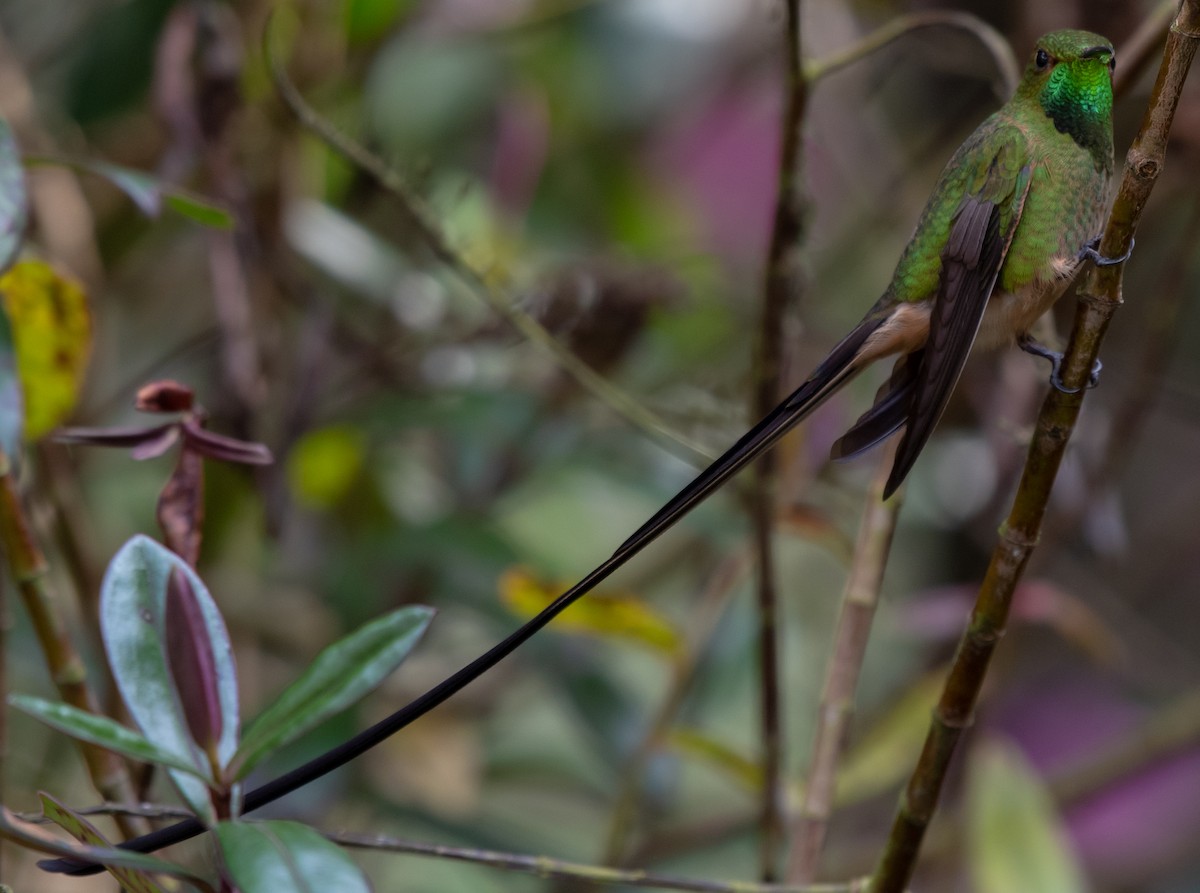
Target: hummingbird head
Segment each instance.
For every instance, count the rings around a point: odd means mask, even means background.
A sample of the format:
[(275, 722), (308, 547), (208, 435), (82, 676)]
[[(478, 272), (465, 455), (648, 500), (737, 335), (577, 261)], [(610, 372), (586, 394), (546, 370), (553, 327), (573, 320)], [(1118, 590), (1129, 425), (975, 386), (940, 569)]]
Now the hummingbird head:
[(1017, 95), (1036, 101), (1058, 131), (1070, 135), (1077, 143), (1091, 152), (1098, 165), (1112, 169), (1112, 75), (1115, 65), (1115, 54), (1110, 41), (1096, 33), (1074, 30), (1050, 32), (1039, 40), (1022, 77)]

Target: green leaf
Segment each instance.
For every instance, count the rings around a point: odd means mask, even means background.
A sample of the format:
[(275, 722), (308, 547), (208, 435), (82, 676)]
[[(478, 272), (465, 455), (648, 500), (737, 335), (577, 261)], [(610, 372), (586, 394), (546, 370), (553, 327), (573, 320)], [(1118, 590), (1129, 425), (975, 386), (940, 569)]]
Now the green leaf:
[(156, 179), (146, 173), (109, 164), (104, 162), (68, 162), (72, 167), (104, 177), (124, 193), (146, 216), (157, 217), (162, 211), (162, 192)]
[(412, 0), (348, 0), (344, 7), (343, 18), (347, 38), (352, 42), (359, 43), (379, 39), (397, 24), (402, 14), (406, 14), (412, 5)]
[(968, 839), (973, 887), (979, 893), (1084, 893), (1087, 888), (1083, 874), (1056, 813), (1050, 795), (1020, 752), (1014, 746), (989, 740), (973, 749), (968, 779)]
[[(62, 804), (49, 795), (43, 792), (39, 794), (42, 805), (43, 815), (86, 845), (110, 847), (110, 843), (91, 823)], [(120, 882), (123, 891), (130, 893), (166, 893), (145, 870), (129, 867), (113, 865), (109, 867), (109, 873)]]
[(165, 205), (185, 217), (207, 227), (222, 229), (232, 228), (235, 222), (233, 216), (226, 208), (180, 187), (167, 183), (148, 173), (98, 161), (32, 156), (26, 160), (31, 165), (59, 165), (103, 177), (127, 195), (140, 210), (149, 217), (158, 217)]
[[(187, 577), (200, 604), (211, 642), (222, 718), (222, 731), (216, 747), (218, 761), (227, 766), (237, 748), (239, 722), (236, 679), (231, 643), (216, 606), (201, 580), (178, 556), (146, 537), (139, 534), (126, 543), (113, 559), (102, 583), (100, 611), (101, 627), (107, 653), (118, 687), (136, 724), (150, 741), (194, 766), (196, 776), (212, 778), (208, 761), (191, 739), (188, 724), (169, 669), (164, 644), (166, 640), (164, 624), (167, 582), (173, 569)], [(208, 796), (196, 779), (172, 770), (171, 777), (189, 805), (208, 822), (216, 821)]]
[(118, 866), (180, 878), (200, 889), (208, 891), (212, 889), (205, 881), (181, 866), (147, 855), (114, 847), (73, 844), (60, 840), (42, 826), (21, 820), (5, 807), (0, 806), (0, 836), (29, 849), (63, 858), (88, 861), (107, 866)]
[(227, 209), (193, 193), (177, 188), (162, 186), (165, 204), (179, 214), (206, 227), (218, 229), (231, 229), (235, 223), (233, 216)]
[(216, 228), (228, 229), (234, 225), (233, 217), (227, 210), (205, 199), (180, 188), (164, 182), (149, 174), (103, 162), (70, 162), (74, 166), (92, 172), (107, 179), (124, 192), (147, 216), (158, 217), (164, 204), (183, 216), (203, 225)]
[(0, 118), (0, 274), (15, 260), (21, 244), (28, 214), (28, 200), (24, 170), (19, 149), (12, 130), (6, 119)]
[(7, 699), (11, 706), (32, 716), (44, 723), (75, 738), (92, 743), (141, 762), (158, 764), (196, 775), (197, 770), (190, 762), (179, 759), (175, 754), (157, 746), (144, 737), (109, 718), (84, 711), (67, 704), (14, 693)]
[(349, 707), (371, 691), (402, 662), (423, 634), (434, 613), (430, 607), (408, 606), (376, 619), (321, 652), (302, 676), (247, 728), (235, 760), (237, 777), (241, 778), (264, 758), (328, 718)]
[(369, 893), (371, 888), (364, 874), (344, 852), (307, 825), (289, 821), (233, 822), (225, 821), (215, 828), (219, 848), (225, 865), (241, 893), (278, 893), (285, 890), (291, 893)]
[(17, 359), (12, 326), (7, 311), (0, 305), (0, 447), (14, 466), (19, 461), (24, 428), (24, 403), (22, 387), (17, 370)]

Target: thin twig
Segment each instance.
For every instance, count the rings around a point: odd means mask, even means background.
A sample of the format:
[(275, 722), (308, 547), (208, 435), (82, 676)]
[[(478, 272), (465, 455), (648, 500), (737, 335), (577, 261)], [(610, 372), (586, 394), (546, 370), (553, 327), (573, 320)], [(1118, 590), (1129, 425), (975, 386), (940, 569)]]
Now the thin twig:
[[(25, 511), (8, 458), (0, 451), (0, 541), (9, 570), (33, 627), (49, 669), (52, 681), (65, 702), (87, 712), (99, 714), (99, 702), (88, 683), (86, 666), (71, 641), (47, 579), (48, 565)], [(80, 742), (80, 747), (87, 770), (98, 792), (106, 799), (120, 802), (133, 800), (133, 787), (124, 763), (112, 753), (96, 745)], [(146, 831), (144, 823), (127, 818), (118, 818), (118, 825), (124, 834), (132, 836)]]
[(1200, 741), (1200, 691), (1194, 691), (1179, 697), (1163, 707), (1127, 734), (1090, 752), (1081, 762), (1051, 777), (1048, 782), (1050, 791), (1060, 806), (1067, 807), (1077, 803), (1119, 781), (1127, 779), (1146, 768), (1158, 765), (1166, 759), (1191, 749)]
[(474, 267), (454, 246), (423, 200), (385, 163), (335, 128), (309, 105), (288, 77), (272, 46), (271, 29), (269, 24), (264, 39), (264, 52), (277, 89), (285, 104), (303, 127), (374, 180), (381, 189), (397, 200), (411, 226), (434, 258), (451, 271), (491, 308), (525, 338), (543, 350), (590, 394), (668, 450), (694, 465), (708, 465), (715, 456), (700, 444), (674, 430), (629, 394), (615, 386), (585, 363), (535, 319), (518, 307), (508, 294), (487, 275)]
[(836, 634), (827, 667), (811, 760), (800, 813), (800, 821), (793, 840), (787, 881), (794, 883), (810, 883), (816, 876), (829, 820), (834, 806), (840, 756), (854, 711), (854, 699), (900, 508), (903, 489), (885, 502), (882, 497), (895, 455), (896, 439), (892, 437), (880, 458), (879, 466), (866, 497), (866, 506), (842, 600)]
[[(419, 842), (394, 837), (343, 832), (322, 832), (326, 838), (343, 846), (456, 860), (511, 871), (533, 874), (543, 878), (567, 879), (594, 883), (632, 885), (648, 888), (705, 893), (867, 893), (866, 878), (849, 882), (797, 886), (748, 882), (699, 880), (653, 873), (636, 869), (621, 869), (570, 862), (544, 857)], [(178, 807), (153, 804), (106, 803), (75, 811), (82, 815), (132, 815), (159, 819), (189, 817), (191, 813)], [(18, 815), (26, 821), (42, 823), (46, 820), (40, 815)]]
[(625, 863), (627, 839), (636, 814), (646, 766), (653, 755), (661, 748), (682, 705), (701, 658), (715, 631), (731, 593), (748, 568), (750, 555), (743, 549), (725, 559), (712, 575), (694, 610), (694, 617), (685, 642), (672, 666), (672, 673), (668, 688), (644, 736), (624, 767), (611, 819), (603, 861), (607, 865), (619, 866)]
[[(991, 657), (1005, 629), (1012, 595), (1038, 540), (1052, 486), (1082, 404), (1085, 383), (1109, 323), (1120, 303), (1123, 265), (1093, 267), (1079, 289), (1079, 305), (1061, 376), (1066, 387), (1078, 389), (1073, 394), (1051, 388), (1042, 406), (1024, 470), (1009, 518), (1002, 529), (968, 626), (962, 638), (920, 756), (904, 794), (871, 886), (872, 893), (901, 893), (914, 871), (924, 834), (933, 815), (950, 760), (960, 737), (969, 725)], [(1185, 0), (1168, 36), (1163, 60), (1140, 131), (1127, 155), (1125, 173), (1099, 248), (1104, 257), (1121, 257), (1130, 246), (1138, 220), (1164, 162), (1167, 139), (1182, 86), (1200, 40), (1200, 0)]]
[(1000, 32), (973, 14), (957, 11), (932, 10), (898, 16), (845, 49), (816, 60), (809, 61), (804, 66), (804, 76), (811, 83), (854, 63), (913, 31), (933, 27), (948, 27), (965, 31), (974, 36), (988, 51), (996, 65), (999, 82), (996, 86), (996, 94), (1005, 100), (1014, 92), (1019, 78), (1020, 67), (1008, 43)]
[(1200, 239), (1200, 201), (1193, 197), (1187, 220), (1171, 254), (1150, 313), (1145, 339), (1132, 381), (1127, 387), (1126, 399), (1113, 414), (1112, 435), (1103, 458), (1089, 479), (1093, 494), (1102, 486), (1115, 481), (1132, 454), (1129, 437), (1142, 430), (1144, 420), (1156, 403), (1180, 334), (1178, 323), (1189, 290), (1186, 286), (1190, 273), (1195, 267), (1194, 247)]
[(1117, 66), (1113, 79), (1114, 94), (1119, 97), (1130, 87), (1153, 58), (1154, 53), (1162, 44), (1179, 7), (1179, 0), (1163, 0), (1141, 23), (1135, 32), (1126, 39), (1119, 49)]
[[(1066, 808), (1175, 754), (1182, 753), (1200, 741), (1200, 691), (1192, 691), (1167, 704), (1127, 734), (1100, 748), (1083, 762), (1048, 779), (1048, 788), (1061, 808)], [(186, 818), (193, 814), (183, 807), (161, 804), (102, 803), (94, 806), (75, 810), (79, 815), (130, 815), (159, 820)], [(472, 861), (476, 850), (442, 852), (436, 845), (392, 841), (383, 838), (383, 849)], [(790, 886), (754, 885), (742, 888), (723, 886), (720, 890), (753, 890), (775, 893), (798, 890), (813, 893), (857, 889), (865, 893), (867, 888), (833, 884), (795, 887), (796, 881), (789, 881)], [(487, 860), (496, 867), (528, 871), (529, 860), (540, 858), (516, 856), (514, 865)], [(744, 833), (749, 827), (752, 818), (748, 816), (728, 828), (729, 833)], [(44, 823), (48, 821), (39, 813), (21, 813), (16, 816), (27, 822)], [(371, 848), (382, 839), (351, 835)], [(326, 835), (349, 846), (364, 845), (344, 839), (345, 835)], [(953, 836), (941, 840), (942, 847), (950, 845)], [(642, 885), (656, 886), (653, 876)], [(647, 858), (649, 851), (638, 852), (638, 858)], [(949, 830), (961, 829), (962, 824), (955, 822)], [(502, 858), (507, 854), (488, 853)]]
[(594, 883), (630, 885), (647, 888), (704, 893), (866, 893), (868, 879), (863, 879), (842, 883), (799, 886), (749, 882), (702, 880), (659, 874), (637, 869), (622, 869), (568, 862), (541, 856), (533, 856), (418, 842), (382, 836), (347, 833), (325, 833), (328, 839), (344, 846), (428, 856), (462, 861), (549, 878), (569, 879)]
[[(781, 125), (777, 191), (771, 238), (766, 262), (757, 349), (753, 418), (763, 418), (780, 400), (784, 321), (787, 308), (796, 301), (799, 285), (799, 252), (803, 236), (805, 207), (801, 183), (802, 129), (807, 101), (807, 87), (801, 59), (801, 0), (787, 0), (783, 33), (785, 102)], [(763, 779), (761, 808), (760, 875), (763, 881), (777, 880), (784, 833), (782, 706), (779, 678), (779, 617), (773, 546), (776, 513), (776, 455), (770, 450), (756, 461), (751, 501), (755, 548), (758, 560), (757, 601), (759, 620), (759, 665)]]

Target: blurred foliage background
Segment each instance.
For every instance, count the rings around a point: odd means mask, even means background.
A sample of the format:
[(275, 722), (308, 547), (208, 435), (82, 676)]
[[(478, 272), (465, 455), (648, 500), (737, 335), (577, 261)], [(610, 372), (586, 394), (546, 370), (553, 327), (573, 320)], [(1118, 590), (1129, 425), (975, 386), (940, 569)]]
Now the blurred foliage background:
[[(277, 758), (272, 769), (290, 767), (426, 689), (508, 632), (541, 596), (583, 575), (689, 478), (694, 469), (590, 397), (433, 259), (393, 199), (298, 126), (275, 94), (260, 47), (271, 3), (76, 0), (71, 5), (1, 0), (0, 105), (29, 153), (105, 160), (147, 171), (231, 207), (238, 221), (232, 235), (174, 216), (147, 219), (106, 181), (49, 167), (32, 171), (35, 252), (85, 285), (95, 322), (94, 352), (73, 425), (130, 424), (135, 389), (163, 376), (194, 386), (217, 431), (268, 443), (279, 461), (260, 473), (210, 466), (202, 573), (232, 626), (248, 716), (340, 632), (408, 601), (440, 609), (427, 640), (382, 693)], [(425, 198), (463, 255), (585, 360), (676, 430), (718, 453), (746, 428), (752, 348), (777, 171), (781, 9), (765, 0), (300, 0), (281, 6), (273, 29), (292, 78), (323, 115), (385, 159)], [(915, 885), (920, 891), (1003, 890), (1003, 865), (1054, 864), (1077, 890), (1174, 892), (1200, 890), (1200, 527), (1200, 318), (1193, 306), (1200, 280), (1200, 89), (1192, 78), (1126, 279), (1125, 304), (1105, 345), (1103, 384), (1088, 396), (1039, 551)], [(480, 682), (366, 758), (272, 809), (319, 825), (590, 862), (612, 860), (705, 878), (755, 876), (757, 681), (745, 511), (731, 486), (619, 575), (599, 609), (548, 631)], [(859, 711), (822, 874), (839, 880), (870, 871), (1021, 464), (1047, 370), (1018, 351), (973, 359), (938, 433), (913, 472), (859, 696)], [(804, 181), (809, 200), (803, 288), (789, 314), (788, 380), (796, 383), (878, 296), (940, 168), (959, 141), (1000, 102), (996, 62), (968, 32), (936, 28), (912, 34), (813, 85), (805, 129)], [(827, 447), (868, 404), (878, 377), (848, 387), (784, 445), (787, 487), (778, 541), (785, 610), (786, 755), (791, 779), (803, 778), (833, 619), (873, 457), (831, 467)], [(154, 505), (170, 461), (40, 443), (25, 475), (51, 548), (52, 571), (103, 678), (90, 611), (105, 562), (133, 532), (154, 532)], [(1024, 0), (940, 5), (977, 13), (1009, 38), (1020, 61), (1043, 30), (1085, 26), (1121, 44), (1157, 4)], [(82, 805), (92, 798), (71, 744), (22, 717), (11, 718), (6, 804), (30, 810), (39, 787)], [(469, 864), (390, 854), (360, 855), (378, 890), (432, 893), (577, 889)], [(805, 55), (818, 60), (895, 16), (934, 4), (885, 0), (813, 0), (803, 5)], [(46, 694), (50, 687), (22, 616), (13, 616), (12, 687)], [(1156, 58), (1117, 104), (1119, 159), (1144, 109)], [(44, 878), (10, 853), (5, 864), (15, 889), (103, 889), (104, 882)], [(633, 792), (636, 809), (618, 821), (620, 791)], [(1034, 827), (1047, 855), (1019, 835)]]

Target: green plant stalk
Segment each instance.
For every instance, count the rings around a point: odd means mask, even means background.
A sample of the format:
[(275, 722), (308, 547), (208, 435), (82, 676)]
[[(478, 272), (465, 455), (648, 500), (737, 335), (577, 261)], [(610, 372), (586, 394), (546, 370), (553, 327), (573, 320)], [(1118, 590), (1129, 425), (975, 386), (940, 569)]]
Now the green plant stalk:
[[(63, 700), (74, 707), (93, 713), (99, 713), (98, 701), (88, 684), (86, 666), (71, 641), (46, 579), (48, 566), (25, 512), (8, 457), (0, 450), (0, 542), (13, 579), (37, 636), (54, 684)], [(81, 752), (88, 772), (97, 790), (104, 799), (128, 802), (134, 801), (134, 790), (125, 764), (115, 755), (95, 745), (80, 742)], [(146, 832), (146, 824), (137, 818), (125, 816), (116, 818), (120, 831), (130, 837)]]
[[(1050, 388), (1040, 413), (1019, 487), (1008, 520), (1004, 525), (937, 707), (920, 757), (904, 793), (871, 886), (872, 893), (902, 893), (911, 878), (925, 832), (935, 810), (949, 762), (964, 731), (969, 727), (991, 656), (1004, 633), (1013, 594), (1037, 542), (1053, 483), (1082, 404), (1084, 385), (1112, 317), (1121, 302), (1122, 265), (1093, 267), (1078, 290), (1079, 303), (1061, 377), (1066, 387), (1079, 389), (1072, 395)], [(1200, 0), (1185, 0), (1169, 31), (1163, 59), (1142, 126), (1126, 157), (1125, 173), (1100, 244), (1101, 255), (1120, 258), (1131, 245), (1137, 223), (1165, 159), (1167, 139), (1183, 83), (1200, 40)]]
[(264, 53), (277, 91), (290, 111), (302, 126), (370, 178), (397, 201), (421, 242), (433, 257), (450, 271), (523, 337), (546, 353), (589, 394), (669, 451), (695, 466), (705, 466), (715, 458), (708, 449), (670, 427), (660, 418), (632, 396), (609, 381), (584, 362), (533, 317), (517, 306), (505, 289), (487, 272), (478, 269), (457, 249), (424, 202), (395, 171), (321, 117), (306, 101), (288, 77), (272, 46), (271, 27), (268, 23), (264, 36)]
[(622, 869), (568, 862), (541, 856), (524, 855), (469, 848), (423, 843), (381, 836), (340, 833), (324, 834), (330, 840), (343, 846), (404, 853), (456, 860), (535, 875), (544, 878), (568, 879), (596, 884), (634, 885), (638, 887), (699, 893), (866, 893), (866, 878), (848, 882), (797, 886), (768, 883), (705, 880), (658, 874), (636, 869)]
[(837, 627), (827, 667), (816, 724), (816, 734), (798, 824), (792, 843), (787, 880), (792, 883), (811, 883), (816, 877), (830, 817), (834, 806), (840, 757), (854, 713), (854, 699), (902, 501), (903, 488), (886, 501), (881, 497), (890, 475), (898, 440), (894, 437), (889, 440), (866, 496), (866, 506), (843, 594)]
[[(803, 237), (805, 211), (801, 180), (802, 158), (802, 131), (808, 92), (801, 59), (801, 0), (786, 0), (783, 34), (785, 65), (785, 102), (781, 124), (777, 193), (771, 236), (765, 268), (758, 337), (752, 417), (764, 418), (779, 401), (784, 349), (784, 320), (788, 307), (797, 300), (799, 288), (799, 253)], [(760, 722), (763, 777), (761, 808), (760, 875), (763, 882), (776, 880), (784, 837), (783, 714), (779, 675), (779, 615), (773, 544), (777, 503), (775, 492), (777, 461), (773, 450), (757, 459), (750, 501), (758, 568), (756, 589), (759, 625)]]
[(642, 739), (624, 766), (609, 827), (603, 861), (606, 865), (621, 866), (626, 862), (626, 843), (638, 809), (646, 766), (653, 755), (661, 748), (684, 701), (705, 649), (710, 642), (734, 588), (748, 570), (750, 559), (749, 550), (740, 550), (722, 561), (712, 576), (692, 613), (693, 619), (684, 644), (672, 664), (668, 688)]

